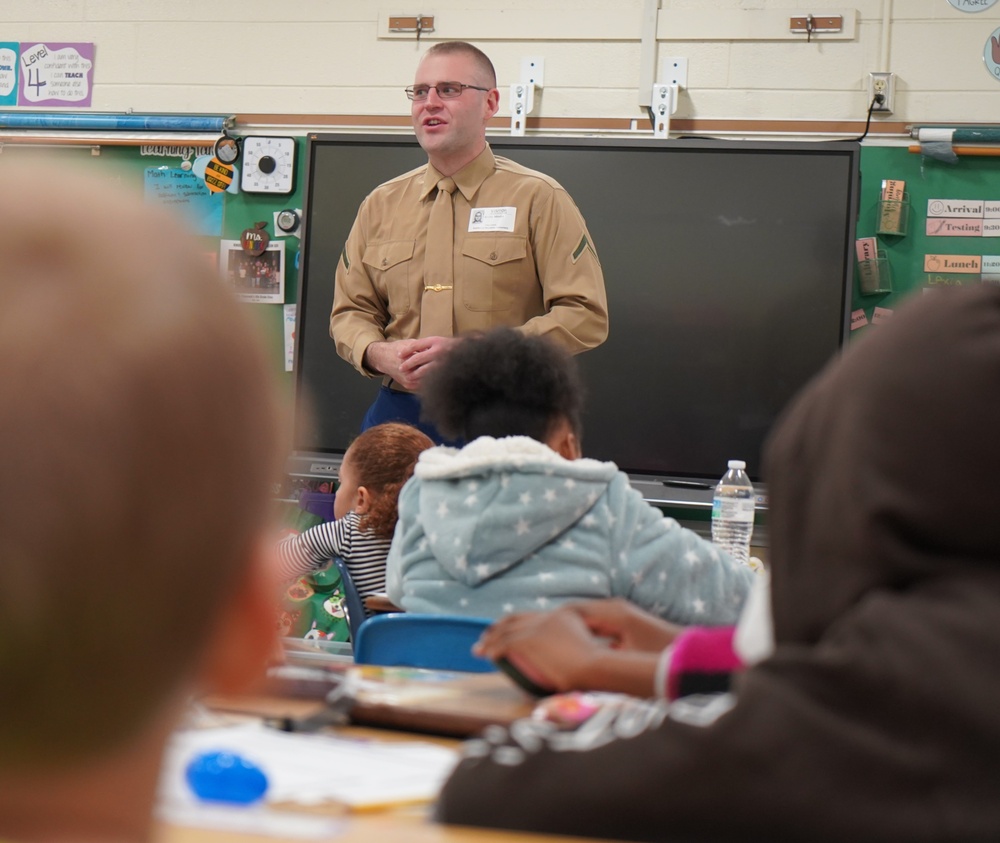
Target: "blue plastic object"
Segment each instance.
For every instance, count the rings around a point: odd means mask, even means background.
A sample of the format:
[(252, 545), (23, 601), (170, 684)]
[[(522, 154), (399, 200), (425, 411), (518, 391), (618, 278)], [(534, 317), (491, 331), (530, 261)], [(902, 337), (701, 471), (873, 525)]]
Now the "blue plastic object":
[(354, 646), (355, 663), (365, 664), (474, 672), (494, 672), (497, 668), (492, 662), (474, 656), (471, 651), (472, 646), (492, 621), (488, 619), (462, 616), (404, 613), (390, 613), (369, 618), (360, 626)]
[(300, 508), (326, 521), (335, 521), (334, 511), (335, 499), (335, 493), (327, 493), (312, 491), (303, 491), (299, 497), (298, 504)]
[(193, 792), (202, 800), (244, 805), (253, 803), (264, 797), (268, 787), (267, 777), (260, 767), (238, 754), (227, 751), (214, 751), (197, 754), (189, 763), (185, 771), (186, 779)]
[(345, 598), (345, 606), (352, 644), (357, 641), (358, 630), (366, 618), (366, 614), (363, 601), (354, 583), (343, 559), (338, 556), (333, 556), (333, 562), (340, 574)]

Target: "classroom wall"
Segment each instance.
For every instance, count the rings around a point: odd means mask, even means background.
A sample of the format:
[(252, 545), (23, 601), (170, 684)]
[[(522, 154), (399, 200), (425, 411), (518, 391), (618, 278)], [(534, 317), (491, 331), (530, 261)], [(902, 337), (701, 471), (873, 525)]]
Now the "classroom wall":
[[(1000, 26), (1000, 4), (978, 14), (961, 13), (943, 0), (858, 0), (850, 7), (791, 0), (441, 0), (430, 4), (369, 0), (291, 0), (5, 0), (0, 5), (0, 40), (88, 41), (97, 44), (93, 110), (238, 114), (244, 123), (312, 125), (389, 123), (404, 129), (408, 110), (401, 88), (409, 83), (419, 54), (432, 39), (459, 38), (479, 42), (494, 58), (502, 86), (519, 80), (523, 58), (544, 58), (544, 84), (527, 127), (545, 130), (565, 126), (648, 131), (649, 125), (638, 99), (644, 63), (675, 55), (689, 59), (689, 77), (673, 122), (679, 131), (853, 133), (842, 121), (865, 122), (868, 71), (891, 70), (897, 74), (896, 109), (891, 116), (875, 117), (875, 131), (902, 132), (909, 123), (995, 121), (1000, 85), (985, 69), (981, 52), (991, 32)], [(788, 17), (807, 14), (844, 14), (850, 32), (806, 38), (788, 33)], [(434, 15), (436, 31), (418, 44), (413, 35), (390, 35), (389, 14)], [(501, 116), (510, 114), (504, 97)]]
[[(96, 51), (92, 112), (119, 112), (235, 115), (235, 134), (289, 134), (348, 129), (409, 132), (409, 107), (401, 89), (411, 82), (419, 56), (431, 40), (474, 40), (494, 58), (501, 88), (519, 80), (525, 58), (544, 60), (544, 82), (527, 123), (528, 134), (593, 133), (649, 137), (652, 131), (643, 107), (647, 83), (667, 57), (687, 58), (690, 72), (672, 123), (673, 134), (803, 139), (857, 137), (866, 123), (868, 72), (889, 70), (896, 74), (895, 113), (876, 117), (862, 151), (863, 185), (858, 235), (874, 235), (878, 185), (883, 178), (906, 178), (917, 201), (936, 196), (982, 199), (997, 196), (1000, 160), (964, 157), (953, 167), (906, 152), (908, 125), (997, 122), (1000, 83), (986, 72), (981, 53), (991, 33), (1000, 26), (1000, 3), (981, 14), (963, 14), (944, 0), (858, 0), (850, 7), (795, 0), (477, 0), (435, 0), (429, 4), (379, 0), (1, 0), (0, 41), (94, 42)], [(880, 243), (894, 272), (894, 292), (863, 296), (856, 285), (853, 306), (862, 326), (851, 339), (877, 329), (879, 311), (889, 312), (898, 299), (938, 280), (923, 272), (922, 253), (926, 250), (918, 201), (909, 237), (884, 237)], [(179, 168), (180, 157), (107, 144), (99, 148), (89, 143), (60, 153), (85, 158), (141, 191), (148, 167)], [(303, 208), (304, 168), (300, 166), (292, 195), (224, 195), (223, 238), (230, 239), (282, 208)], [(248, 305), (266, 328), (276, 367), (284, 370), (286, 322), (282, 304)], [(789, 16), (843, 14), (846, 32), (807, 39), (788, 31)], [(434, 15), (436, 30), (418, 42), (413, 35), (388, 32), (389, 15)], [(299, 237), (286, 237), (285, 303), (297, 301)], [(933, 245), (942, 253), (978, 254), (992, 247), (969, 238)], [(3, 156), (28, 155), (28, 148), (15, 146), (16, 130), (0, 137)], [(492, 131), (505, 133), (511, 124), (506, 96)], [(217, 239), (205, 238), (207, 255), (219, 249)], [(299, 161), (304, 159), (305, 137), (298, 137)], [(284, 384), (292, 390), (292, 374), (284, 372)]]

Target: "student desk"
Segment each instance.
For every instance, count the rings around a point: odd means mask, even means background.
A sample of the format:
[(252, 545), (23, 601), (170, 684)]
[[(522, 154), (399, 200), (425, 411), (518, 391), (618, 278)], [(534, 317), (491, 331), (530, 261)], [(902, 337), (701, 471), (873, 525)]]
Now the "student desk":
[[(535, 700), (500, 673), (447, 674), (458, 679), (417, 681), (390, 679), (383, 683), (374, 678), (373, 688), (359, 692), (351, 709), (351, 722), (356, 725), (372, 726), (460, 738), (476, 735), (492, 723), (504, 725), (531, 714)], [(242, 699), (209, 699), (207, 704), (213, 709), (277, 718), (303, 718), (322, 709), (322, 699), (326, 692), (321, 689), (318, 694), (306, 699), (294, 699), (287, 695), (250, 697)], [(363, 669), (372, 671), (376, 676), (395, 669), (370, 666)]]
[[(331, 843), (600, 843), (592, 838), (582, 838), (499, 831), (476, 828), (440, 825), (428, 821), (426, 812), (389, 812), (376, 815), (349, 816), (341, 833), (329, 839)], [(212, 830), (169, 828), (158, 828), (154, 843), (302, 843), (297, 841), (229, 833)]]
[[(484, 843), (583, 843), (594, 843), (592, 838), (576, 838), (443, 825), (429, 821), (431, 805), (381, 810), (376, 812), (344, 813), (342, 832), (331, 838), (331, 843)], [(317, 710), (317, 702), (297, 699), (258, 696), (239, 698), (209, 698), (203, 701), (213, 710), (219, 712), (239, 712), (268, 717), (305, 717)], [(213, 830), (162, 826), (157, 829), (154, 843), (267, 843), (282, 840)], [(460, 742), (453, 738), (437, 738), (367, 727), (348, 726), (332, 728), (335, 735), (392, 741), (431, 741), (449, 747), (457, 747)], [(505, 712), (508, 717), (521, 716), (531, 705), (526, 699), (520, 699)], [(488, 674), (496, 688), (511, 684), (506, 678), (498, 674)]]

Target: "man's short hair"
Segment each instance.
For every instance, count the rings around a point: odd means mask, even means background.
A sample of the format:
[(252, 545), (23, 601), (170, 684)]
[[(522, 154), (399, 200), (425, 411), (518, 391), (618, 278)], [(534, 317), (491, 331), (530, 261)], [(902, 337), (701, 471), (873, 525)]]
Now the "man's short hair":
[[(462, 41), (443, 41), (435, 44), (427, 50), (425, 56), (463, 54), (472, 58), (482, 78), (476, 80), (484, 87), (495, 88), (497, 83), (495, 69), (492, 62), (484, 52), (470, 43)], [(450, 81), (464, 81), (462, 80), (446, 80)]]
[(107, 172), (100, 182), (37, 159), (32, 167), (0, 165), (4, 195), (0, 215), (0, 559), (0, 766), (65, 763), (111, 749), (133, 737), (193, 672), (228, 584), (237, 579), (263, 533), (277, 469), (283, 424), (271, 372), (257, 332), (206, 256), (172, 218), (110, 188)]
[(543, 336), (530, 336), (512, 328), (497, 328), (485, 333), (466, 337), (457, 342), (428, 373), (421, 387), (422, 413), (448, 438), (469, 441), (481, 436), (503, 437), (521, 435), (545, 442), (560, 420), (567, 420), (576, 436), (580, 437), (584, 390), (575, 360), (563, 349)]

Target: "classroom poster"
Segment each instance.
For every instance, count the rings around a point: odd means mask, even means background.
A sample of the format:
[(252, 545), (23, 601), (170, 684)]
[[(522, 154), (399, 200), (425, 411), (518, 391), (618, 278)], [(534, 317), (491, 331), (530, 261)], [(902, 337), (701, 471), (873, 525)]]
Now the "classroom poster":
[(0, 42), (0, 106), (16, 106), (18, 93), (17, 89), (18, 69), (18, 52), (19, 44), (15, 42)]
[(94, 43), (52, 43), (22, 42), (20, 46), (18, 106), (57, 107), (61, 106), (90, 107), (92, 98)]
[(262, 254), (255, 256), (244, 250), (239, 240), (221, 240), (220, 245), (220, 270), (239, 298), (247, 303), (265, 303), (284, 304), (285, 249), (283, 240), (271, 240)]
[(147, 203), (162, 206), (180, 214), (197, 235), (221, 237), (223, 217), (223, 200), (209, 191), (204, 181), (192, 172), (167, 166), (145, 168), (144, 197)]

